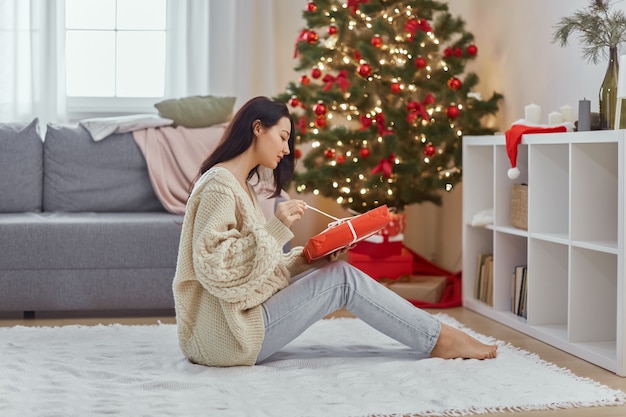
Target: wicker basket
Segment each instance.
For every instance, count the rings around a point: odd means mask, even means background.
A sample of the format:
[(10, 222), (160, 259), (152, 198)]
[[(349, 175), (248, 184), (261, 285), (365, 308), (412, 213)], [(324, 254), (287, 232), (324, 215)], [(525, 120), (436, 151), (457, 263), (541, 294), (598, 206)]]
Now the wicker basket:
[(514, 184), (512, 188), (511, 198), (510, 219), (511, 225), (517, 228), (527, 230), (528, 228), (528, 188), (527, 184)]

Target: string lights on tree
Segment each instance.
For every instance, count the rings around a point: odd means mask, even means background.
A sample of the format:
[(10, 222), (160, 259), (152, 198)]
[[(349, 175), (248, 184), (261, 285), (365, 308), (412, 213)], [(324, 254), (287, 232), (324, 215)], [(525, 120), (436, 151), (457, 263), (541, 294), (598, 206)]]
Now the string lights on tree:
[(479, 55), (473, 35), (465, 31), (463, 19), (451, 16), (445, 3), (425, 0), (316, 0), (307, 2), (302, 15), (307, 23), (296, 39), (293, 57), (299, 61), (295, 69), (302, 72), (298, 82), (291, 82), (277, 99), (289, 104), (297, 124), (296, 149), (300, 160), (294, 179), (296, 192), (318, 194), (335, 199), (342, 206), (361, 213), (383, 204), (401, 211), (408, 205), (428, 201), (441, 204), (441, 191), (450, 191), (461, 179), (461, 142), (464, 134), (493, 134), (494, 130), (480, 123), (484, 116), (496, 113), (501, 95), (496, 92), (486, 101), (471, 90), (478, 84), (477, 74), (465, 72), (465, 64)]

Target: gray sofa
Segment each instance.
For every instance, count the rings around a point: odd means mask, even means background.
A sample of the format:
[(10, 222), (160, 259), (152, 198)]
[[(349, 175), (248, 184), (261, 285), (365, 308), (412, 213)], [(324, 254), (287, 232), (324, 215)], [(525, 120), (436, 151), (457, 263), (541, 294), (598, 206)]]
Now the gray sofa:
[(132, 133), (114, 134), (98, 142), (94, 142), (84, 127), (48, 124), (44, 141), (39, 133), (39, 123), (37, 118), (30, 123), (0, 123), (0, 312), (102, 310), (151, 310), (174, 309), (171, 286), (175, 270), (182, 216), (166, 212), (153, 191), (143, 155), (133, 139)]

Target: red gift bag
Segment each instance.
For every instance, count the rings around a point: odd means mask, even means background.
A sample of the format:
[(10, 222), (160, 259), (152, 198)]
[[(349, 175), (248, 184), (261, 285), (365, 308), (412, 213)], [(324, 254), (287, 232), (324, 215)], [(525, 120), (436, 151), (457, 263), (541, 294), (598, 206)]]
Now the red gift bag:
[(308, 262), (318, 259), (345, 247), (360, 241), (376, 233), (388, 224), (392, 219), (387, 206), (383, 205), (360, 215), (349, 218), (341, 219), (329, 224), (328, 228), (317, 235), (310, 238), (303, 250), (303, 253)]

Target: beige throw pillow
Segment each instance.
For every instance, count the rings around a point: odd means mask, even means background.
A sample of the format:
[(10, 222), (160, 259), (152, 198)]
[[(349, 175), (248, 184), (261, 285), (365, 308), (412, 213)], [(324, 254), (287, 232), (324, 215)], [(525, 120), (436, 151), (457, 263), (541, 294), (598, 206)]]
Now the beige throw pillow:
[(198, 128), (207, 127), (228, 121), (232, 114), (236, 99), (236, 97), (196, 96), (192, 96), (178, 99), (170, 99), (154, 104), (159, 111), (160, 116), (174, 120), (174, 125), (190, 128)]

